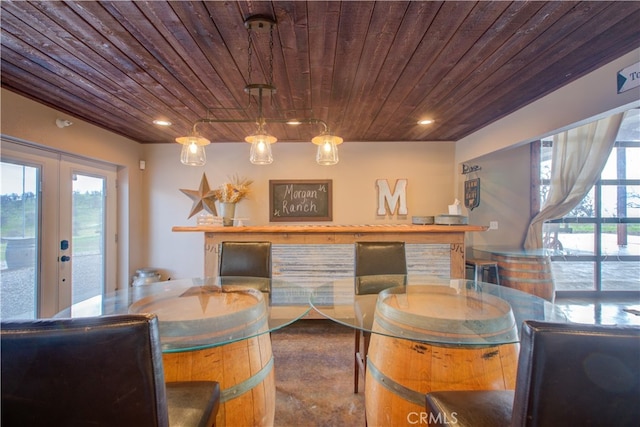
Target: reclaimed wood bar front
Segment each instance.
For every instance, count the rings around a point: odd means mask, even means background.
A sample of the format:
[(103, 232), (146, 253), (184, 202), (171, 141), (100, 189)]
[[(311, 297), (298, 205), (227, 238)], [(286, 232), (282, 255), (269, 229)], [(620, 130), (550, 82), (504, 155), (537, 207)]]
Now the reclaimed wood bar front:
[(291, 226), (254, 226), (232, 227), (206, 226), (174, 226), (171, 231), (178, 232), (203, 232), (205, 236), (204, 247), (204, 273), (206, 277), (214, 277), (218, 275), (218, 245), (224, 241), (269, 241), (275, 244), (352, 244), (358, 241), (403, 241), (407, 243), (440, 244), (450, 244), (450, 274), (452, 278), (465, 278), (465, 233), (484, 231), (489, 227), (470, 225), (331, 225), (326, 226), (306, 225), (293, 225)]

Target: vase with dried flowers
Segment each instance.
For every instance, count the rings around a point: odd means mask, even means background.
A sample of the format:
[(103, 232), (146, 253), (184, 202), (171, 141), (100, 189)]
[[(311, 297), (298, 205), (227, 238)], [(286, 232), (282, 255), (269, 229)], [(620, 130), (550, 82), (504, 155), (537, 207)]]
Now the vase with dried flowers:
[(250, 185), (254, 182), (246, 178), (240, 178), (235, 174), (228, 182), (224, 183), (214, 190), (215, 197), (219, 204), (219, 215), (223, 217), (223, 226), (232, 226), (235, 213), (235, 209), (236, 203), (247, 197), (250, 191)]

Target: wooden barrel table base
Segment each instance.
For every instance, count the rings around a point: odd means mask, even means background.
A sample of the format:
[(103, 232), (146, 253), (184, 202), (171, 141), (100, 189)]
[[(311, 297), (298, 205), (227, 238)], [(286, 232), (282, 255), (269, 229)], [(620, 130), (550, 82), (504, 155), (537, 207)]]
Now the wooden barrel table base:
[[(425, 410), (425, 394), (431, 391), (448, 390), (514, 389), (519, 351), (515, 321), (508, 303), (491, 295), (480, 295), (476, 298), (457, 298), (456, 291), (445, 287), (434, 287), (434, 293), (397, 295), (399, 304), (390, 299), (379, 298), (369, 348), (365, 386), (367, 424), (373, 426), (411, 425)], [(435, 307), (434, 311), (422, 314), (418, 311), (412, 312), (411, 306), (424, 307), (427, 300)], [(424, 336), (429, 338), (429, 342), (395, 338), (403, 335), (410, 337)], [(484, 341), (486, 335), (486, 344), (471, 344)], [(485, 331), (479, 335), (478, 328)]]
[(275, 382), (271, 344), (269, 333), (256, 337), (208, 349), (189, 352), (163, 354), (165, 381), (183, 381), (214, 380), (219, 382), (221, 387), (221, 398), (219, 411), (216, 420), (216, 426), (272, 426), (275, 418)]
[(504, 286), (538, 296), (552, 302), (554, 301), (555, 293), (555, 287), (553, 277), (550, 257), (546, 256), (523, 256), (503, 255), (493, 254), (493, 258), (498, 264), (498, 268), (500, 279), (500, 284)]
[[(216, 419), (216, 426), (272, 426), (275, 418), (275, 381), (271, 340), (268, 330), (268, 312), (262, 293), (253, 289), (224, 288), (200, 286), (176, 293), (169, 290), (166, 294), (141, 299), (130, 307), (130, 312), (156, 312), (160, 321), (160, 333), (163, 346), (163, 361), (164, 375), (167, 382), (180, 381), (214, 380), (220, 384), (221, 392), (220, 406)], [(234, 337), (250, 337), (240, 339)]]

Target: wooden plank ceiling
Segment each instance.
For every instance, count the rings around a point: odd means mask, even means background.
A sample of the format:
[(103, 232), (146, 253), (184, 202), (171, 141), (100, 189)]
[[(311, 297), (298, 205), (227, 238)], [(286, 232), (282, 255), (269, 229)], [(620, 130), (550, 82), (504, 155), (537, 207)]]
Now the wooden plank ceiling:
[[(1, 4), (1, 86), (81, 119), (143, 143), (166, 143), (188, 133), (198, 118), (251, 120), (257, 117), (257, 103), (243, 90), (248, 83), (267, 83), (271, 65), (276, 93), (265, 100), (264, 115), (268, 118), (314, 117), (326, 121), (332, 131), (347, 141), (455, 141), (512, 112), (640, 46), (640, 2), (421, 1), (242, 1), (30, 2), (3, 0)], [(253, 123), (200, 124), (197, 129), (212, 142), (241, 141), (256, 129)], [(277, 23), (273, 33), (273, 62), (269, 60), (269, 32), (252, 32), (251, 69), (248, 65), (248, 35), (244, 19), (257, 14), (272, 17)], [(315, 125), (291, 126), (273, 123), (266, 128), (281, 141), (307, 141), (323, 129)], [(174, 124), (166, 129), (151, 123), (156, 118), (166, 118)], [(428, 126), (416, 125), (418, 119), (429, 117), (436, 121)]]

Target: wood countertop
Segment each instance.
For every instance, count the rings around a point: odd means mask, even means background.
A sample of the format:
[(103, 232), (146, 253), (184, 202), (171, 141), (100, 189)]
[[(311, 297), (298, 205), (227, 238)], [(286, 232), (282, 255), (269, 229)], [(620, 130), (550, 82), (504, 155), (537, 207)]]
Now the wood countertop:
[(410, 224), (390, 225), (386, 224), (384, 225), (290, 225), (286, 226), (278, 225), (252, 226), (230, 227), (200, 225), (196, 226), (173, 226), (172, 232), (193, 232), (216, 233), (446, 233), (477, 232), (486, 231), (489, 226), (467, 225), (416, 225)]

